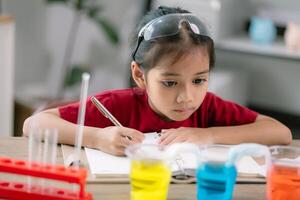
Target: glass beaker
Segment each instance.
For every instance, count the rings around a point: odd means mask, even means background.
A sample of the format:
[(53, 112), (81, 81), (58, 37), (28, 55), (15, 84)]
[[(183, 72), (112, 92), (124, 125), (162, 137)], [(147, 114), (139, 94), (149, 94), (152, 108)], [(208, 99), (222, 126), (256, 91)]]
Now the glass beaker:
[(202, 199), (206, 200), (211, 199), (231, 199), (233, 189), (237, 175), (237, 171), (235, 165), (226, 165), (227, 160), (228, 156), (228, 147), (223, 146), (219, 145), (212, 145), (208, 146), (201, 151), (201, 156), (199, 165), (196, 171), (197, 183), (197, 198), (198, 200)]
[(131, 179), (131, 200), (163, 200), (167, 199), (168, 191), (168, 187), (170, 182), (171, 174), (171, 170), (165, 156), (165, 147), (157, 145), (151, 144), (136, 144), (138, 145), (133, 145), (126, 148), (125, 153), (131, 160), (130, 181)]
[[(126, 155), (131, 158), (131, 169), (130, 173), (131, 185), (131, 199), (134, 200), (149, 200), (147, 199), (163, 200), (167, 199), (168, 192), (168, 188), (170, 181), (172, 172), (171, 171), (171, 164), (181, 165), (177, 162), (174, 162), (180, 153), (193, 153), (195, 156), (195, 160), (200, 154), (199, 148), (197, 145), (189, 143), (176, 143), (178, 144), (173, 144), (166, 147), (154, 144), (138, 144), (127, 147), (125, 151)], [(182, 166), (178, 166), (181, 171), (181, 173), (185, 174), (184, 170)]]
[(270, 165), (268, 169), (267, 182), (267, 199), (272, 200), (286, 199), (291, 200), (298, 200), (300, 197), (300, 148), (289, 146), (274, 146), (270, 148), (271, 158)]
[(196, 172), (197, 180), (197, 200), (208, 200), (212, 199), (217, 200), (227, 200), (232, 199), (232, 196), (237, 175), (236, 162), (242, 157), (247, 155), (256, 156), (265, 156), (267, 159), (269, 156), (269, 151), (267, 147), (262, 145), (256, 144), (247, 143), (243, 144), (240, 144), (230, 148), (223, 145), (214, 145), (208, 146), (201, 150), (200, 164), (199, 165)]

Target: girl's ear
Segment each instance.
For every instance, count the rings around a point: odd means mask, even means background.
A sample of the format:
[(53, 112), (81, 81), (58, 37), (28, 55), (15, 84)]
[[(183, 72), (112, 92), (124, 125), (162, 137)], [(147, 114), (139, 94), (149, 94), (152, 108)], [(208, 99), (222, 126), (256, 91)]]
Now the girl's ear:
[(143, 71), (138, 63), (134, 61), (132, 61), (131, 64), (131, 69), (132, 77), (139, 88), (144, 89), (146, 88), (146, 84), (144, 72)]

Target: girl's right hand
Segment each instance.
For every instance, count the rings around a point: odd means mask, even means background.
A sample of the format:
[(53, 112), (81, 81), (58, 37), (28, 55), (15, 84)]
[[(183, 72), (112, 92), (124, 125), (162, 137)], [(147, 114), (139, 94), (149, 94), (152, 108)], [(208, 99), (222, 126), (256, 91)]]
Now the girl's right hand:
[(119, 156), (123, 156), (125, 148), (130, 145), (140, 143), (144, 140), (144, 134), (141, 132), (134, 129), (123, 127), (113, 126), (109, 126), (111, 127), (107, 127), (100, 130), (98, 129), (95, 135), (94, 148), (100, 149), (101, 151), (114, 155)]

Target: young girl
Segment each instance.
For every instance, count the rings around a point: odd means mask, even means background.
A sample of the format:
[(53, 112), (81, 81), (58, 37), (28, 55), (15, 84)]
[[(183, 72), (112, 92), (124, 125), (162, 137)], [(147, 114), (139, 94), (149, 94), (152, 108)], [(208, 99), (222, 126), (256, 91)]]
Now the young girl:
[[(162, 132), (159, 144), (166, 145), (179, 142), (190, 142), (200, 144), (212, 144), (216, 143), (227, 144), (236, 144), (246, 142), (254, 142), (268, 145), (279, 144), (289, 144), (291, 140), (291, 132), (287, 127), (274, 119), (262, 115), (232, 102), (226, 101), (211, 93), (207, 92), (210, 71), (214, 64), (214, 47), (213, 40), (209, 37), (205, 25), (196, 17), (185, 10), (178, 8), (161, 7), (148, 13), (141, 21), (134, 36), (131, 69), (133, 79), (138, 87), (120, 90), (106, 91), (95, 96), (118, 120), (125, 127), (118, 127), (102, 115), (88, 99), (86, 114), (83, 141), (83, 146), (99, 149), (105, 152), (116, 155), (124, 155), (124, 150), (128, 145), (142, 142), (144, 138), (143, 133), (152, 132)], [(59, 129), (59, 143), (74, 144), (79, 103), (73, 103), (65, 106), (47, 110), (30, 117), (25, 121), (23, 129), (25, 136), (29, 133), (30, 124), (34, 121), (38, 122), (39, 127), (54, 127)]]

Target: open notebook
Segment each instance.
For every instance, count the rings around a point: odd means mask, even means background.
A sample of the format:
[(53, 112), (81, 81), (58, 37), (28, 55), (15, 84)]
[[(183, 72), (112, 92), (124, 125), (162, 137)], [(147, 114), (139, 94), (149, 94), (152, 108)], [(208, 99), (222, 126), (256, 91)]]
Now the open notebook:
[[(99, 177), (103, 178), (124, 177), (128, 177), (130, 169), (130, 159), (126, 157), (119, 157), (111, 155), (95, 149), (85, 148), (86, 157), (87, 159), (91, 174), (98, 178)], [(181, 179), (183, 174), (182, 167), (184, 170), (184, 174), (190, 177), (194, 177), (195, 171), (197, 164), (194, 155), (185, 153), (186, 154), (180, 154), (179, 159), (171, 164), (171, 168), (173, 176), (173, 178)], [(237, 167), (239, 176), (246, 177), (265, 177), (265, 171), (264, 167), (260, 166), (253, 158), (249, 156), (245, 156), (238, 162)], [(212, 157), (223, 158), (227, 156), (227, 153), (231, 146), (221, 145), (220, 144), (220, 148), (216, 148), (209, 152), (209, 156)], [(145, 139), (143, 143), (151, 144), (155, 144), (158, 138), (159, 137), (157, 133), (149, 133), (145, 135)]]

